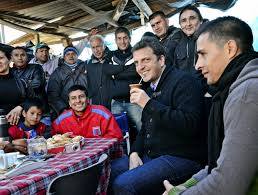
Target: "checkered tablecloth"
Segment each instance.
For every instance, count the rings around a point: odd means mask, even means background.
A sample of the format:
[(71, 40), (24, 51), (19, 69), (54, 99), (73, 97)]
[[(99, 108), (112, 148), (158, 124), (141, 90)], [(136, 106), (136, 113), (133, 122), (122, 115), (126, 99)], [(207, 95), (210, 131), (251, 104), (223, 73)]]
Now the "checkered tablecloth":
[[(11, 194), (18, 194), (16, 195), (25, 194), (45, 194), (48, 186), (52, 180), (58, 176), (66, 173), (70, 173), (87, 167), (97, 162), (100, 156), (104, 153), (108, 154), (111, 159), (117, 158), (122, 156), (123, 151), (120, 143), (116, 139), (94, 138), (86, 138), (86, 144), (81, 151), (76, 152), (67, 154), (65, 153), (56, 155), (54, 158), (47, 160), (47, 164), (42, 167), (14, 177), (0, 181), (0, 195)], [(99, 183), (97, 194), (106, 194), (110, 172), (110, 164), (108, 160), (104, 166)]]

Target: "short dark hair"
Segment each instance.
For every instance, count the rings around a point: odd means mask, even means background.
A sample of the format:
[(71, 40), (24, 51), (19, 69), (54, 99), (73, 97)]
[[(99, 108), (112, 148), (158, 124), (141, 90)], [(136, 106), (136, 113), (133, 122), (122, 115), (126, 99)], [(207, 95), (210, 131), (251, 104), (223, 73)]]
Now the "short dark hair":
[(161, 11), (157, 11), (153, 13), (149, 16), (149, 21), (153, 19), (158, 16), (161, 16), (161, 18), (166, 19), (167, 18), (165, 14), (163, 14), (165, 13)]
[(130, 39), (131, 37), (129, 30), (125, 27), (118, 27), (115, 32), (115, 37), (117, 37), (117, 34), (122, 33), (128, 34), (127, 35)]
[(27, 56), (27, 51), (25, 47), (21, 46), (17, 46), (13, 48), (12, 51), (13, 52), (15, 50), (24, 50), (24, 51), (26, 54)]
[(8, 60), (11, 60), (11, 50), (7, 51), (9, 50), (1, 47), (0, 46), (0, 51), (4, 53), (4, 54)]
[(34, 97), (36, 98), (30, 98), (26, 99), (22, 105), (24, 111), (27, 112), (30, 108), (34, 106), (41, 110), (43, 113), (44, 111), (44, 105), (42, 101), (38, 98)]
[(250, 27), (247, 23), (243, 21), (238, 18), (231, 16), (226, 16), (224, 17), (220, 17), (211, 21), (206, 23), (199, 33), (199, 37), (202, 34), (208, 33), (209, 37), (209, 39), (222, 45), (226, 42), (231, 39), (235, 40), (237, 44), (241, 51), (242, 52), (253, 50), (253, 36), (252, 31)]
[(183, 12), (185, 12), (187, 10), (191, 10), (195, 12), (196, 12), (197, 15), (200, 21), (203, 21), (203, 18), (200, 12), (200, 11), (196, 6), (192, 5), (188, 5), (184, 7), (183, 8), (180, 12), (179, 15), (179, 24), (180, 22), (180, 18)]
[(158, 37), (153, 33), (148, 31), (143, 34), (141, 39), (150, 38), (157, 38), (158, 40)]
[(81, 85), (75, 85), (71, 86), (68, 90), (68, 97), (70, 93), (74, 91), (79, 90), (84, 91), (85, 95), (88, 96), (88, 92), (86, 88), (87, 87), (85, 87)]
[(166, 56), (165, 54), (165, 50), (163, 46), (161, 44), (157, 39), (158, 38), (151, 37), (147, 37), (141, 40), (137, 43), (136, 43), (132, 49), (132, 53), (138, 50), (149, 47), (150, 48), (152, 49), (154, 54), (155, 54), (159, 59), (161, 55)]

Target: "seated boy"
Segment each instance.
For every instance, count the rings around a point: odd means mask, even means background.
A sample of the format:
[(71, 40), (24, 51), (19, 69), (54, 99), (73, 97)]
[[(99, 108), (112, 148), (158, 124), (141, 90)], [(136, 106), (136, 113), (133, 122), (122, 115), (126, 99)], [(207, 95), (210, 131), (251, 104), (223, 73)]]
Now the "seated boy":
[(47, 127), (46, 125), (40, 122), (43, 112), (43, 103), (37, 98), (31, 98), (33, 99), (28, 99), (24, 102), (23, 106), (22, 117), (17, 125), (13, 125), (9, 128), (8, 132), (10, 137), (12, 140), (25, 138), (26, 139), (35, 138), (33, 137), (39, 136), (43, 136), (46, 131)]
[(86, 88), (80, 85), (75, 85), (70, 87), (68, 91), (69, 104), (71, 109), (65, 111), (53, 122), (52, 126), (52, 130), (51, 134), (53, 135), (58, 133), (63, 134), (67, 132), (71, 132), (75, 135), (80, 135), (84, 137), (90, 138), (97, 137), (112, 138), (116, 138), (120, 140), (122, 139), (122, 135), (121, 130), (118, 125), (113, 115), (108, 109), (103, 106), (99, 105), (87, 105), (87, 93)]

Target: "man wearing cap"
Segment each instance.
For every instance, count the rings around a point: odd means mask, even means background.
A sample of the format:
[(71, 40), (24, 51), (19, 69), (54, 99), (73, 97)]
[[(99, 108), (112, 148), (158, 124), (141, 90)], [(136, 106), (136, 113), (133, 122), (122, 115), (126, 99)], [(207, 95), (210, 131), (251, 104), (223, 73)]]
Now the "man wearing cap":
[(56, 118), (56, 116), (60, 114), (63, 110), (69, 107), (68, 100), (68, 89), (72, 86), (76, 84), (81, 85), (87, 88), (87, 81), (86, 72), (87, 74), (86, 68), (86, 64), (78, 59), (78, 51), (75, 47), (71, 46), (67, 46), (64, 50), (63, 55), (63, 60), (59, 62), (59, 65), (50, 77), (48, 86), (47, 91), (49, 105), (51, 109), (51, 115), (52, 119)]
[(46, 80), (48, 81), (49, 77), (54, 71), (58, 66), (59, 57), (53, 56), (50, 59), (49, 52), (49, 47), (46, 43), (40, 42), (35, 47), (35, 57), (28, 63), (33, 64), (35, 64), (36, 63), (41, 65), (44, 71)]
[[(28, 63), (35, 64), (40, 64), (42, 67), (44, 71), (46, 80), (48, 82), (50, 76), (58, 66), (60, 59), (59, 57), (55, 56), (54, 55), (50, 57), (49, 51), (50, 47), (45, 43), (43, 42), (39, 42), (35, 47), (35, 57)], [(83, 39), (75, 46), (78, 52), (78, 55), (81, 55), (80, 54), (87, 45), (88, 42), (87, 39)]]

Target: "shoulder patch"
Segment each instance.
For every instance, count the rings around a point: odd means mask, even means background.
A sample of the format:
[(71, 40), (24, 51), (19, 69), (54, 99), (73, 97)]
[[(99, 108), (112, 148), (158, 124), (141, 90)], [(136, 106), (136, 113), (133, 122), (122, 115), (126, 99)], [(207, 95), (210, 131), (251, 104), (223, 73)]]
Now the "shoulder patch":
[(106, 119), (108, 120), (110, 118), (110, 114), (108, 113), (103, 110), (97, 108), (93, 108), (92, 111), (94, 113), (96, 113), (102, 116)]
[(62, 114), (56, 119), (55, 123), (58, 125), (59, 125), (61, 121), (68, 117), (72, 116), (72, 111), (67, 111), (69, 112), (66, 112)]

